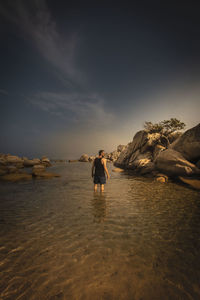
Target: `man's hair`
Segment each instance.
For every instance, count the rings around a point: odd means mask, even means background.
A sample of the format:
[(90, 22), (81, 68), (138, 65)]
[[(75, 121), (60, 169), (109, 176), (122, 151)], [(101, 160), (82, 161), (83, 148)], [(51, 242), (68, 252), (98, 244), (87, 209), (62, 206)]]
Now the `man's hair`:
[(99, 156), (105, 151), (103, 150), (99, 150)]

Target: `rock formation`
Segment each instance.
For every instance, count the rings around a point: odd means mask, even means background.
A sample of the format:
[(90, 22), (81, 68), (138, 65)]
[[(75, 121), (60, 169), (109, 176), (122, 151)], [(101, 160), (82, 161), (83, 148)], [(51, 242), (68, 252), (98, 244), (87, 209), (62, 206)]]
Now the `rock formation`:
[(85, 154), (81, 155), (81, 157), (79, 159), (80, 162), (88, 162), (89, 161), (88, 158), (89, 158), (87, 154)]
[[(49, 173), (45, 171), (46, 167), (50, 167), (51, 163), (49, 159), (45, 156), (43, 156), (40, 160), (39, 158), (29, 159), (26, 157), (20, 158), (20, 157), (8, 154), (2, 154), (1, 152), (0, 157), (0, 180), (9, 181), (15, 182), (21, 180), (25, 180), (35, 178), (44, 178), (57, 177), (60, 175), (52, 173)], [(32, 173), (29, 173), (24, 170), (20, 170), (23, 168), (31, 168), (32, 166)]]
[(200, 176), (200, 123), (198, 125), (188, 130), (182, 134), (176, 132), (172, 133), (167, 137), (168, 143), (166, 141), (160, 133), (149, 133), (145, 130), (142, 130), (136, 133), (132, 141), (128, 145), (124, 147), (118, 158), (114, 163), (115, 166), (121, 168), (134, 170), (136, 174), (144, 175), (149, 173), (155, 176), (161, 171), (164, 175), (164, 176), (157, 177), (159, 182), (167, 182), (165, 176), (175, 177), (182, 176)]

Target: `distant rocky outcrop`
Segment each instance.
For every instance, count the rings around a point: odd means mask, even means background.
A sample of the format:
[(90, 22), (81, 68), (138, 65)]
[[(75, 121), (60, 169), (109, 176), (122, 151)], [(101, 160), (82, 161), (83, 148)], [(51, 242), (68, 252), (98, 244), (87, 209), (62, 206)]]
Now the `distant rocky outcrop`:
[[(115, 166), (120, 168), (133, 170), (136, 173), (141, 175), (150, 174), (156, 177), (159, 182), (167, 182), (166, 178), (169, 176), (177, 179), (180, 176), (200, 176), (200, 123), (198, 125), (188, 130), (183, 134), (175, 132), (171, 133), (168, 137), (163, 137), (161, 133), (150, 133), (146, 130), (142, 130), (136, 133), (132, 141), (124, 147), (118, 158), (114, 163)], [(164, 176), (157, 176), (161, 171)]]
[[(50, 159), (45, 156), (43, 156), (40, 160), (39, 158), (29, 159), (25, 157), (20, 158), (20, 157), (13, 155), (0, 153), (0, 180), (16, 182), (17, 181), (24, 180), (28, 180), (34, 178), (44, 178), (57, 177), (61, 175), (46, 172), (46, 167), (50, 167), (51, 165)], [(28, 168), (32, 168), (32, 172), (30, 173), (25, 170)]]
[(85, 154), (81, 155), (81, 157), (79, 159), (80, 162), (88, 162), (89, 160), (89, 156), (86, 154)]
[[(115, 162), (118, 158), (121, 153), (125, 148), (127, 146), (121, 145), (120, 144), (117, 148), (117, 150), (115, 150), (110, 153), (105, 153), (105, 158), (106, 158), (108, 162)], [(77, 160), (69, 160), (69, 162), (78, 162), (76, 161), (83, 162), (93, 162), (97, 156), (98, 155), (94, 156), (90, 156), (87, 154), (82, 154), (80, 158)]]

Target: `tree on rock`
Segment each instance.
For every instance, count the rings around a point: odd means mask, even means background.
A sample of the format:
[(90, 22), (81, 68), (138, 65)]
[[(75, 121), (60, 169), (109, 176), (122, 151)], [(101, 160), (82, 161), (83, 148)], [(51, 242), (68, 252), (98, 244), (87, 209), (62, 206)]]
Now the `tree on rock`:
[(158, 123), (147, 122), (147, 120), (144, 125), (145, 130), (146, 130), (150, 133), (160, 133), (166, 135), (168, 135), (176, 131), (181, 130), (185, 128), (186, 124), (175, 118), (171, 118), (170, 120), (165, 120)]
[(169, 144), (169, 135), (174, 133), (185, 128), (186, 124), (175, 118), (171, 118), (170, 120), (165, 120), (157, 123), (153, 123), (148, 121), (145, 122), (144, 125), (145, 130), (149, 133), (160, 133), (161, 137), (162, 143), (166, 145), (166, 148)]

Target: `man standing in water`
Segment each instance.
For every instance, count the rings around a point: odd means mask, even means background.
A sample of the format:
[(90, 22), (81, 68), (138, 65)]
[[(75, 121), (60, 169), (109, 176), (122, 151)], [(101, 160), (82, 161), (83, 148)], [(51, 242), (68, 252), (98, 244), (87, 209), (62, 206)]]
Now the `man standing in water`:
[[(105, 154), (104, 150), (100, 150), (99, 152), (99, 156), (96, 158), (95, 159), (92, 166), (92, 177), (94, 177), (94, 191), (97, 191), (97, 185), (100, 184), (100, 190), (103, 191), (104, 191), (104, 185), (106, 182), (106, 180), (105, 171), (107, 175), (108, 180), (110, 177), (107, 168), (106, 163), (106, 159), (104, 158)], [(94, 169), (95, 167), (95, 171), (94, 173)]]

